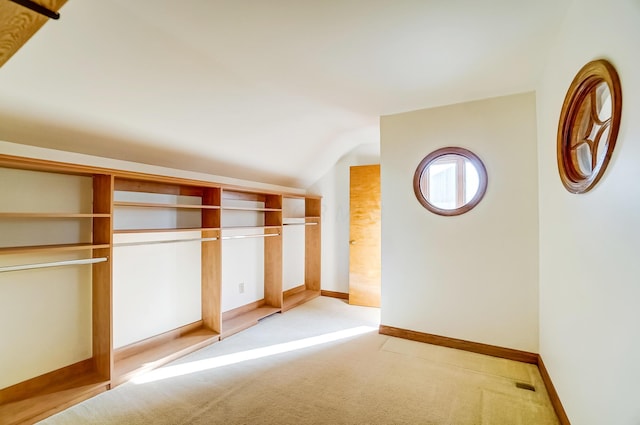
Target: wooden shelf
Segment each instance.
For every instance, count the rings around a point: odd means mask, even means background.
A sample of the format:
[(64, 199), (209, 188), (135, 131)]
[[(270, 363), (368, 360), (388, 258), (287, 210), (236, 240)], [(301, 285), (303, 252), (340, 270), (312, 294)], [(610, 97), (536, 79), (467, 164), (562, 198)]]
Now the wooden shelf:
[(250, 207), (240, 207), (222, 206), (221, 209), (224, 210), (246, 211), (263, 212), (276, 212), (283, 211), (279, 208), (264, 208), (254, 207), (256, 208)]
[(308, 220), (320, 220), (320, 217), (318, 216), (306, 216), (308, 217), (304, 217)]
[(35, 253), (52, 252), (75, 251), (109, 248), (109, 244), (88, 244), (71, 244), (49, 245), (28, 246), (16, 247), (8, 247), (0, 248), (0, 254), (20, 254)]
[(91, 213), (47, 213), (25, 212), (0, 212), (0, 218), (107, 218), (111, 217), (111, 214)]
[(112, 386), (116, 386), (129, 380), (139, 374), (156, 368), (192, 352), (218, 341), (220, 338), (219, 334), (201, 325), (184, 333), (179, 330), (173, 331), (124, 347), (114, 350), (115, 359)]
[(305, 222), (305, 217), (283, 217), (283, 225), (294, 224), (304, 224)]
[(241, 313), (227, 319), (224, 318), (224, 314), (223, 312), (222, 328), (220, 336), (221, 338), (225, 338), (257, 324), (260, 320), (277, 313), (281, 312), (280, 308), (265, 305)]
[(304, 290), (289, 294), (285, 293), (283, 299), (283, 312), (289, 310), (293, 308), (309, 301), (319, 296), (322, 292), (314, 290)]
[(283, 226), (231, 226), (229, 227), (223, 227), (219, 229), (222, 230), (239, 230), (248, 229), (246, 230), (253, 229), (278, 229), (282, 227)]
[(93, 371), (89, 371), (69, 378), (43, 388), (39, 391), (30, 393), (28, 398), (0, 404), (0, 420), (2, 424), (10, 425), (36, 422), (107, 390), (110, 382)]
[(220, 230), (220, 228), (168, 228), (166, 229), (118, 229), (113, 231), (114, 234), (123, 234), (150, 233), (173, 232), (182, 232), (203, 231)]
[(208, 205), (179, 204), (146, 203), (138, 202), (131, 202), (117, 201), (112, 204), (116, 207), (134, 207), (151, 208), (184, 209), (220, 209), (220, 206)]

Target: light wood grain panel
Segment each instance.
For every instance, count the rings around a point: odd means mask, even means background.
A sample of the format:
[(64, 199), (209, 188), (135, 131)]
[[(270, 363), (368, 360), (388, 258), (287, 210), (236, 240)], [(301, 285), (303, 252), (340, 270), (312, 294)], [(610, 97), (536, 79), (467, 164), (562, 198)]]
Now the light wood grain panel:
[(222, 314), (222, 320), (227, 321), (239, 316), (243, 315), (247, 313), (260, 308), (264, 306), (267, 302), (263, 299), (262, 299), (238, 307), (224, 312)]
[[(5, 63), (37, 32), (49, 19), (46, 17), (17, 4), (7, 1), (2, 1), (0, 4), (0, 67)], [(37, 3), (53, 11), (58, 11), (67, 0), (38, 0)]]
[(216, 342), (219, 340), (219, 334), (202, 326), (201, 321), (188, 325), (133, 344), (129, 346), (118, 349), (115, 354), (117, 359), (112, 380), (112, 386), (116, 386), (130, 379), (140, 373), (151, 370), (199, 349)]
[(332, 291), (326, 290), (322, 290), (321, 293), (322, 296), (330, 297), (335, 298), (347, 300), (349, 299), (349, 294), (347, 293)]
[[(222, 245), (220, 239), (214, 241), (202, 242), (201, 255), (201, 290), (202, 318), (204, 326), (218, 333), (221, 333), (221, 307), (222, 285)], [(205, 231), (201, 233), (203, 238), (215, 237), (219, 237), (219, 231)]]
[(321, 217), (321, 196), (305, 196), (305, 217)]
[(127, 358), (137, 356), (150, 350), (159, 347), (193, 332), (202, 329), (203, 325), (202, 321), (197, 321), (166, 332), (145, 339), (114, 350), (114, 362), (120, 362)]
[(266, 226), (282, 226), (282, 211), (283, 197), (280, 195), (267, 195), (265, 199), (265, 209), (262, 211), (265, 211), (265, 220), (264, 222)]
[(28, 398), (36, 394), (46, 391), (52, 386), (58, 385), (61, 382), (65, 382), (74, 377), (86, 375), (92, 373), (94, 364), (93, 360), (90, 358), (59, 369), (30, 379), (0, 390), (0, 405)]
[(221, 196), (222, 194), (220, 188), (204, 188), (202, 191), (202, 205), (209, 207), (216, 207), (217, 211), (206, 210), (202, 211), (202, 227), (207, 228), (220, 228), (220, 214)]
[(263, 305), (262, 307), (254, 308), (242, 312), (241, 314), (236, 314), (231, 318), (224, 317), (227, 312), (223, 313), (223, 318), (222, 331), (220, 335), (221, 338), (225, 338), (233, 334), (241, 331), (257, 324), (261, 319), (280, 312), (280, 308)]
[(96, 372), (88, 374), (75, 375), (64, 381), (60, 381), (57, 385), (48, 386), (45, 391), (31, 394), (28, 398), (5, 404), (0, 404), (0, 422), (4, 425), (30, 425), (107, 390), (110, 382), (103, 380)]
[(106, 248), (94, 249), (93, 258), (106, 257), (108, 261), (92, 265), (92, 334), (93, 356), (97, 373), (106, 379), (110, 379), (113, 370), (112, 339), (113, 335), (112, 322), (112, 241), (113, 229), (111, 216), (113, 208), (113, 193), (114, 179), (112, 175), (95, 175), (93, 179), (93, 213), (109, 214), (107, 218), (93, 218), (93, 244), (108, 244)]
[(309, 226), (305, 226), (305, 285), (308, 290), (320, 291), (321, 287), (321, 224), (319, 218), (314, 218), (312, 219), (306, 218), (305, 222), (310, 222), (317, 223), (317, 225)]
[(312, 290), (302, 289), (304, 290), (293, 293), (285, 293), (283, 300), (283, 304), (282, 311), (284, 312), (309, 301), (320, 296), (320, 291), (316, 290)]
[(380, 165), (368, 165), (350, 167), (350, 258), (349, 281), (349, 303), (357, 305), (379, 307), (380, 303), (381, 269), (381, 213), (380, 190)]
[(307, 196), (305, 199), (305, 223), (316, 223), (316, 226), (305, 226), (305, 281), (306, 289), (313, 291), (321, 291), (321, 228), (321, 197), (315, 196)]
[(264, 296), (267, 305), (278, 308), (282, 307), (282, 287), (283, 271), (282, 248), (282, 243), (281, 228), (265, 229), (265, 234), (278, 234), (278, 236), (264, 238)]
[(272, 210), (265, 212), (265, 226), (278, 226), (270, 229), (265, 229), (265, 234), (277, 234), (280, 236), (264, 238), (264, 296), (267, 305), (274, 307), (281, 308), (283, 304), (282, 285), (283, 274), (282, 243), (282, 224), (282, 209), (283, 199), (282, 195), (267, 194), (265, 197), (265, 208)]
[[(201, 250), (201, 288), (202, 318), (204, 326), (220, 334), (222, 321), (221, 314), (222, 279), (222, 250), (221, 239), (215, 241), (203, 242)], [(202, 205), (221, 207), (221, 188), (204, 188), (202, 191)], [(221, 223), (221, 214), (220, 209), (214, 210), (208, 209), (202, 210), (202, 224), (204, 227), (219, 228)], [(220, 230), (207, 230), (202, 232), (202, 238), (220, 237)]]
[(297, 293), (302, 292), (306, 290), (306, 288), (304, 284), (297, 286), (289, 289), (283, 292), (283, 297), (286, 298), (291, 296)]

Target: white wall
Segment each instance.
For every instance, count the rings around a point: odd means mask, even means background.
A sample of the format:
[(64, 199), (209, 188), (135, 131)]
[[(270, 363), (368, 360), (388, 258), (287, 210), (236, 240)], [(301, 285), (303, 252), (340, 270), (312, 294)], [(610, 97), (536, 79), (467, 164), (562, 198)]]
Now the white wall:
[[(115, 349), (197, 321), (201, 319), (201, 242), (181, 242), (180, 243), (150, 244), (114, 247), (113, 254), (113, 343)], [(161, 232), (163, 233), (123, 234), (114, 235), (114, 244), (125, 243), (200, 238), (200, 232)]]
[[(523, 94), (381, 117), (382, 246), (382, 324), (391, 326), (534, 352), (538, 350), (538, 238), (535, 97), (533, 93)], [(460, 146), (470, 149), (482, 159), (488, 171), (488, 189), (482, 202), (468, 213), (454, 217), (443, 217), (431, 213), (421, 206), (413, 193), (412, 180), (417, 165), (430, 152), (443, 146)]]
[[(201, 238), (201, 232), (127, 233), (114, 235), (113, 264), (113, 347), (118, 348), (197, 321), (201, 319), (201, 242), (188, 242), (130, 245), (134, 243)], [(114, 213), (114, 229), (201, 228), (201, 214), (199, 210), (181, 210), (170, 208), (146, 208), (116, 207)], [(120, 191), (115, 191), (114, 201), (144, 202), (172, 204), (200, 204), (200, 197)]]
[(332, 291), (349, 293), (349, 194), (350, 166), (378, 164), (380, 160), (380, 147), (378, 143), (367, 143), (359, 146), (344, 156), (317, 182), (308, 188), (308, 192), (322, 196), (322, 246), (321, 253), (322, 257), (321, 284), (322, 289)]
[[(636, 425), (640, 423), (640, 401), (638, 387), (640, 380), (640, 261), (640, 97), (640, 56), (637, 51), (640, 40), (640, 2), (632, 0), (576, 0), (572, 5), (553, 50), (538, 90), (538, 129), (540, 228), (540, 351), (571, 422), (580, 425), (601, 424)], [(572, 196), (561, 184), (556, 165), (556, 135), (559, 115), (565, 94), (575, 74), (587, 61), (606, 57), (617, 69), (622, 83), (623, 114), (619, 137), (610, 164), (601, 181), (590, 193)]]
[[(221, 307), (223, 312), (260, 300), (264, 299), (264, 239), (257, 237), (246, 239), (231, 239), (222, 241), (222, 300)], [(243, 229), (238, 231), (225, 231), (224, 236), (255, 234), (263, 233), (261, 230), (248, 231)], [(241, 283), (244, 290), (239, 289)]]

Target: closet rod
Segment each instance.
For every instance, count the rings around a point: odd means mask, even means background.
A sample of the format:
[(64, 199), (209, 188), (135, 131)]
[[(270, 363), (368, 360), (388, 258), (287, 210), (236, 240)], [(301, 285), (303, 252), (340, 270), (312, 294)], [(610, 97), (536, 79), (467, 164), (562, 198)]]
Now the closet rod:
[(8, 0), (31, 10), (37, 13), (56, 20), (60, 18), (59, 13), (51, 10), (31, 0)]
[(273, 234), (264, 234), (246, 235), (226, 236), (221, 237), (222, 240), (237, 239), (251, 238), (262, 237), (269, 237), (280, 236), (280, 233), (277, 233)]
[(133, 246), (145, 245), (162, 244), (172, 243), (191, 242), (203, 242), (214, 241), (220, 239), (217, 237), (210, 237), (206, 238), (181, 239), (164, 240), (158, 241), (129, 242), (124, 243), (114, 243), (113, 245), (114, 247)]
[(27, 264), (22, 265), (6, 266), (0, 267), (0, 273), (5, 272), (25, 270), (43, 268), (63, 266), (73, 265), (92, 264), (96, 263), (105, 262), (109, 259), (105, 257), (95, 258), (63, 261), (43, 263)]
[(309, 226), (313, 226), (319, 224), (314, 222), (310, 222), (308, 223), (285, 223), (282, 225), (287, 226), (298, 225)]

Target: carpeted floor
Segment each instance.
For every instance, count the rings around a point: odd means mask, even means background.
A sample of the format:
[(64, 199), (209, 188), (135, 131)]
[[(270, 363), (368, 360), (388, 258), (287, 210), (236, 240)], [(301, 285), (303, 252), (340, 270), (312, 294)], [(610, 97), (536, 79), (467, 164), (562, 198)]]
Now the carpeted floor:
[[(278, 314), (263, 320), (260, 324), (87, 401), (40, 422), (49, 425), (76, 424), (405, 424), (490, 425), (558, 425), (536, 366), (379, 335), (379, 313), (377, 309), (350, 306), (339, 299), (320, 297), (283, 315)], [(536, 391), (516, 388), (515, 381), (534, 385)]]

